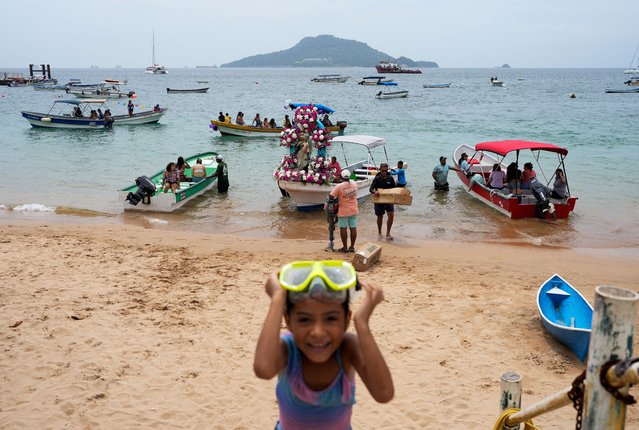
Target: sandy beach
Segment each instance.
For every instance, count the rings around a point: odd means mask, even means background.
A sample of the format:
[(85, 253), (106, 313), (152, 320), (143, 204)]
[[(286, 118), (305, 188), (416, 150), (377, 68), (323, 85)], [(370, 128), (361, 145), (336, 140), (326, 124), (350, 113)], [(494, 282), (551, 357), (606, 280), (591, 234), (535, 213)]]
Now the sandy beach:
[[(3, 351), (0, 361), (0, 427), (4, 429), (109, 429), (118, 428), (271, 429), (276, 421), (275, 380), (265, 381), (255, 378), (252, 368), (255, 343), (269, 303), (262, 286), (267, 275), (289, 260), (339, 258), (345, 254), (326, 254), (323, 240), (270, 239), (174, 232), (133, 226), (14, 223), (3, 223), (0, 238), (0, 329)], [(523, 406), (529, 405), (568, 385), (585, 368), (572, 353), (543, 330), (534, 300), (539, 285), (557, 271), (593, 303), (595, 286), (605, 284), (637, 289), (638, 261), (566, 249), (457, 242), (383, 243), (382, 261), (360, 276), (384, 285), (386, 299), (374, 312), (370, 325), (393, 374), (396, 394), (390, 404), (376, 404), (359, 380), (353, 417), (354, 429), (491, 429), (499, 413), (499, 376), (507, 370), (523, 375)], [(567, 407), (534, 420), (543, 430), (574, 428), (575, 409)], [(629, 406), (626, 428), (639, 428), (639, 406)]]

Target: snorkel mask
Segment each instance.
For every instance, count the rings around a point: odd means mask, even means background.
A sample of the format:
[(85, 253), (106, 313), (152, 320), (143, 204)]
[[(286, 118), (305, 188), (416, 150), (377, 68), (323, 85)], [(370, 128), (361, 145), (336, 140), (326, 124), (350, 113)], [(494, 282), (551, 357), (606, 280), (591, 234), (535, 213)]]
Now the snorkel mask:
[(292, 303), (298, 303), (304, 299), (311, 298), (321, 301), (331, 301), (345, 304), (349, 297), (349, 290), (354, 287), (359, 291), (359, 286), (355, 269), (350, 263), (338, 260), (325, 260), (323, 261), (298, 261), (287, 264), (280, 269), (279, 278), (280, 286), (288, 291), (288, 300)]

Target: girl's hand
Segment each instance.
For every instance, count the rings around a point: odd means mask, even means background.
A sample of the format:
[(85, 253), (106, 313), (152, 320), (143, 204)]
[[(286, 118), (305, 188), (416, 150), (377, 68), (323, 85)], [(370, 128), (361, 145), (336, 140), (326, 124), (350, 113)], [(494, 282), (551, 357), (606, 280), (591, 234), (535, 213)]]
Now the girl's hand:
[(383, 289), (376, 284), (371, 282), (360, 280), (360, 284), (365, 293), (365, 297), (363, 302), (354, 314), (354, 321), (357, 329), (358, 324), (368, 324), (368, 321), (372, 312), (377, 305), (382, 302), (384, 298)]
[(278, 278), (278, 272), (273, 272), (267, 279), (265, 283), (265, 290), (268, 295), (272, 300), (284, 298), (285, 300), (286, 292), (280, 285)]

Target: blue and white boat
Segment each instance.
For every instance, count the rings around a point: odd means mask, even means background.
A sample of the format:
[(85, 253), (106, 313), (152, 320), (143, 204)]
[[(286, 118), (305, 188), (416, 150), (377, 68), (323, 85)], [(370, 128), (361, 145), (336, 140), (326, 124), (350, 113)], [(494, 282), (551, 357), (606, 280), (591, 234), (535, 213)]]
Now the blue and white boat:
[(542, 284), (538, 291), (537, 298), (537, 304), (543, 324), (548, 332), (573, 351), (582, 362), (587, 358), (592, 325), (592, 319), (593, 309), (589, 302), (573, 287), (558, 274), (554, 274)]
[(380, 82), (380, 85), (386, 89), (378, 92), (375, 96), (375, 98), (380, 99), (400, 98), (404, 98), (408, 97), (408, 90), (401, 90), (397, 89), (398, 84), (395, 82)]
[[(121, 115), (114, 115), (109, 118), (91, 118), (91, 111), (100, 109), (106, 113), (107, 107), (105, 99), (68, 99), (66, 100), (55, 100), (53, 105), (48, 113), (42, 113), (26, 111), (21, 112), (22, 116), (34, 127), (49, 128), (82, 129), (103, 129), (108, 127), (113, 124), (124, 124), (135, 125), (153, 123), (157, 123), (167, 110), (166, 108), (155, 109), (150, 111), (145, 111), (137, 112), (132, 115), (125, 114)], [(81, 112), (81, 116), (77, 112)]]

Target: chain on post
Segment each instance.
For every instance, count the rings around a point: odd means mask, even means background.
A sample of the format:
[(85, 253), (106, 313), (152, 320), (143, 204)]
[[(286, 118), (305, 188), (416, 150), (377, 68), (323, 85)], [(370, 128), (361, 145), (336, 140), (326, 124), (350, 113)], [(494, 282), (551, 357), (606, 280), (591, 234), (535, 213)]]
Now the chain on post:
[(584, 401), (584, 382), (586, 375), (585, 369), (572, 383), (572, 388), (568, 394), (569, 399), (573, 402), (573, 405), (577, 412), (575, 429), (580, 430), (582, 426), (583, 403)]
[(613, 387), (608, 380), (607, 375), (610, 368), (620, 363), (616, 370), (617, 376), (621, 376), (625, 371), (633, 363), (632, 359), (622, 363), (620, 360), (610, 360), (601, 367), (600, 374), (600, 383), (613, 397), (627, 405), (631, 405), (636, 403), (635, 399), (632, 395), (619, 392), (619, 387)]

